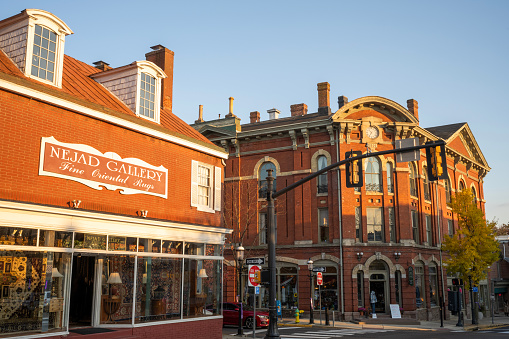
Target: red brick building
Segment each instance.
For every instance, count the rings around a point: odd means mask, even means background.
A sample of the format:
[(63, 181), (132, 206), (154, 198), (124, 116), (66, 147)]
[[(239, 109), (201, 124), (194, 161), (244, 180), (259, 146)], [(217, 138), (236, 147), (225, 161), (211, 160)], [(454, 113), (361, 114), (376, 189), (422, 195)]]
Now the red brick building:
[(113, 337), (151, 338), (155, 336), (186, 338), (220, 338), (222, 334), (221, 298), (223, 248), (225, 236), (232, 231), (221, 227), (222, 188), (225, 152), (182, 121), (172, 111), (173, 52), (160, 45), (152, 47), (145, 60), (114, 68), (101, 61), (93, 67), (64, 54), (65, 39), (73, 32), (61, 19), (43, 10), (29, 9), (0, 22), (0, 115), (1, 129), (0, 157), (0, 336), (65, 336), (79, 327), (93, 328), (80, 331), (96, 332), (115, 330)]
[[(310, 309), (310, 293), (313, 289), (314, 308), (326, 307), (337, 310), (346, 320), (358, 317), (361, 308), (369, 308), (371, 291), (375, 291), (377, 313), (390, 313), (389, 304), (399, 304), (406, 316), (421, 319), (439, 319), (439, 295), (450, 286), (445, 269), (442, 270), (439, 246), (444, 235), (452, 233), (457, 226), (456, 217), (447, 206), (451, 193), (467, 188), (473, 191), (481, 208), (484, 209), (483, 179), (490, 169), (467, 123), (424, 128), (419, 125), (418, 102), (408, 99), (406, 108), (389, 99), (373, 96), (360, 98), (349, 102), (343, 95), (338, 98), (338, 108), (334, 113), (330, 106), (330, 88), (328, 83), (319, 83), (318, 88), (318, 113), (308, 113), (307, 104), (290, 105), (291, 116), (280, 118), (278, 109), (268, 110), (269, 119), (261, 120), (259, 111), (250, 112), (250, 122), (242, 125), (232, 111), (223, 119), (203, 122), (202, 114), (193, 126), (217, 145), (221, 145), (229, 154), (225, 175), (225, 226), (234, 230), (231, 240), (233, 249), (240, 242), (246, 248), (248, 257), (266, 256), (266, 168), (274, 169), (277, 191), (320, 169), (344, 159), (348, 151), (372, 152), (395, 149), (395, 141), (418, 138), (419, 144), (439, 140), (446, 141), (448, 179), (431, 184), (427, 179), (425, 150), (421, 151), (420, 161), (397, 162), (394, 155), (366, 158), (363, 162), (364, 186), (359, 189), (346, 187), (345, 165), (330, 171), (279, 197), (276, 202), (277, 246), (277, 290), (283, 309)], [(307, 262), (310, 258), (316, 267), (325, 267), (324, 286), (311, 288)], [(234, 274), (230, 274), (225, 286), (225, 299), (232, 300), (236, 294)], [(267, 307), (268, 293), (262, 288), (258, 307)], [(233, 263), (228, 269), (233, 271)]]

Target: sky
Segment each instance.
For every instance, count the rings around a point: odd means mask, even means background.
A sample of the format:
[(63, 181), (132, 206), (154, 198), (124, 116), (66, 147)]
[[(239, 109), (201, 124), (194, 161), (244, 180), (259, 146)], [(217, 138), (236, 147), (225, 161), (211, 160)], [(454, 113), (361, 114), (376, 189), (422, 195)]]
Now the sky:
[(491, 169), (484, 181), (487, 219), (498, 219), (499, 224), (509, 223), (509, 182), (503, 172), (509, 167), (509, 157), (500, 153), (508, 146), (509, 112), (504, 100), (509, 93), (509, 1), (430, 0), (426, 1), (392, 0), (322, 1), (192, 1), (95, 1), (18, 0), (1, 2), (0, 9), (2, 19), (16, 14), (26, 8), (42, 9), (53, 13), (65, 22), (75, 33), (66, 38), (65, 53), (89, 64), (101, 60), (116, 68), (144, 58), (152, 46), (160, 44), (175, 52), (173, 104), (173, 112), (189, 124), (198, 119), (198, 105), (204, 105), (204, 120), (213, 120), (228, 113), (228, 97), (234, 97), (234, 113), (245, 123), (249, 123), (249, 111), (260, 111), (262, 121), (268, 119), (267, 109), (276, 108), (281, 111), (280, 117), (290, 116), (290, 104), (306, 103), (312, 113), (318, 109), (316, 83), (330, 82), (332, 112), (337, 110), (337, 97), (343, 95), (352, 100), (366, 96), (382, 96), (405, 106), (408, 99), (418, 100), (420, 125), (424, 128), (462, 122), (467, 122)]

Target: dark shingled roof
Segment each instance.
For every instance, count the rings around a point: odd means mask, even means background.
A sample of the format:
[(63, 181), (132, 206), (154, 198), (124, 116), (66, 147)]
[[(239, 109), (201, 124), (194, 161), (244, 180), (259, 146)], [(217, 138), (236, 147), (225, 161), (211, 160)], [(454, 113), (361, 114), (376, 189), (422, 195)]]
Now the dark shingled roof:
[(464, 121), (463, 123), (459, 123), (447, 125), (425, 128), (425, 129), (433, 134), (438, 137), (445, 140), (449, 139), (449, 138), (466, 124)]

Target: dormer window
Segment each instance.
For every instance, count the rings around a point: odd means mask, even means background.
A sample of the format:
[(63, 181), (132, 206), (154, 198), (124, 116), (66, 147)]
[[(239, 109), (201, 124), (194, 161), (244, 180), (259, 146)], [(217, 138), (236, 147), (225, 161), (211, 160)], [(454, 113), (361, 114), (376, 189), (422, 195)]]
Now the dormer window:
[(34, 38), (32, 62), (31, 75), (35, 76), (39, 78), (53, 82), (55, 73), (55, 61), (56, 53), (57, 35), (52, 31), (39, 25), (35, 25), (35, 31)]
[(153, 63), (149, 61), (137, 61), (128, 65), (98, 73), (91, 75), (92, 78), (100, 83), (117, 97), (139, 117), (158, 123), (160, 122), (161, 90), (161, 80), (167, 77), (163, 70)]
[(46, 11), (35, 9), (26, 9), (19, 14), (1, 21), (0, 22), (0, 47), (26, 76), (53, 86), (61, 87), (64, 56), (64, 52), (65, 36), (73, 33), (67, 25), (57, 17)]
[(139, 110), (139, 114), (148, 118), (154, 119), (155, 113), (155, 105), (156, 83), (156, 78), (142, 72), (140, 82), (140, 93)]

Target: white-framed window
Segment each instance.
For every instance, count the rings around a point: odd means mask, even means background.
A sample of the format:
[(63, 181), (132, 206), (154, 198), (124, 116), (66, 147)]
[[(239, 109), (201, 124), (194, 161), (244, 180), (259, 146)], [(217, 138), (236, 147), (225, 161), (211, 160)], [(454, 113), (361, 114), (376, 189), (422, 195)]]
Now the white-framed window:
[(31, 67), (31, 75), (50, 82), (54, 82), (57, 45), (57, 34), (51, 30), (45, 27), (39, 25), (35, 25), (32, 62)]
[(425, 283), (424, 278), (424, 264), (420, 261), (418, 261), (415, 265), (415, 278), (416, 300), (416, 306), (417, 308), (426, 307)]
[(192, 160), (191, 179), (191, 206), (196, 207), (199, 211), (203, 211), (213, 213), (221, 210), (221, 169), (222, 168)]
[(146, 73), (141, 72), (140, 77), (140, 98), (138, 108), (138, 113), (143, 116), (151, 119), (155, 118), (156, 92), (156, 78)]
[(388, 208), (389, 216), (389, 228), (390, 238), (390, 242), (396, 242), (396, 231), (394, 207), (390, 207)]
[(322, 208), (318, 209), (318, 214), (319, 220), (318, 222), (319, 226), (320, 238), (320, 242), (328, 242), (330, 241), (329, 228), (329, 223), (328, 218), (329, 220), (328, 213), (328, 208)]
[(424, 166), (423, 169), (423, 185), (424, 195), (424, 199), (429, 201), (431, 200), (430, 187), (430, 183), (428, 178), (427, 167), (428, 166)]
[(361, 208), (360, 206), (356, 206), (355, 209), (355, 216), (356, 236), (356, 241), (358, 242), (362, 242), (362, 223)]
[(366, 208), (367, 224), (367, 234), (368, 242), (383, 242), (383, 227), (382, 208)]

